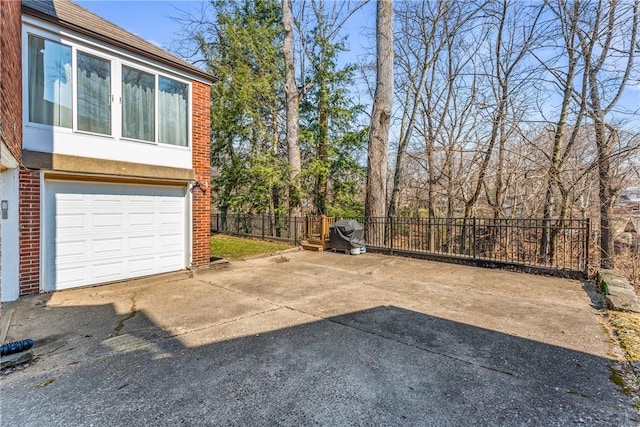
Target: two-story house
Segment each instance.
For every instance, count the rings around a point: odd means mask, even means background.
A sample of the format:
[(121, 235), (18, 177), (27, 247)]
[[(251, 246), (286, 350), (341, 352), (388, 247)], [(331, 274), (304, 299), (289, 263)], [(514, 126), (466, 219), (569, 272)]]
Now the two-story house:
[[(12, 219), (2, 223), (2, 253), (12, 254), (2, 264), (2, 300), (11, 300), (23, 295), (116, 281), (201, 266), (209, 263), (210, 89), (213, 76), (101, 18), (68, 0), (23, 1), (18, 50), (21, 54), (21, 92), (22, 151), (12, 174), (17, 176), (17, 192), (7, 193), (7, 204), (15, 210)], [(5, 227), (15, 227), (14, 233), (5, 239)], [(3, 28), (2, 39), (9, 38)]]

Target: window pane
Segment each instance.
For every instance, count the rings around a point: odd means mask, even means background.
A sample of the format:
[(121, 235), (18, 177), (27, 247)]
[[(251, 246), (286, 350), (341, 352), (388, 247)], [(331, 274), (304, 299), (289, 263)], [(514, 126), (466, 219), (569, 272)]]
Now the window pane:
[(104, 134), (111, 134), (111, 81), (110, 77), (111, 67), (110, 61), (105, 59), (96, 57), (85, 53), (78, 52), (77, 57), (77, 66), (78, 70), (77, 81), (77, 111), (78, 129), (80, 130)]
[(35, 36), (28, 35), (28, 66), (29, 108), (29, 121), (36, 123), (72, 128), (72, 83), (71, 48), (58, 43)]
[(155, 141), (155, 76), (151, 74), (129, 67), (123, 65), (122, 70), (122, 124), (123, 128), (122, 133), (123, 137), (149, 141)]
[(159, 77), (158, 85), (159, 89), (159, 142), (181, 146), (187, 146), (188, 134), (188, 85), (165, 77)]

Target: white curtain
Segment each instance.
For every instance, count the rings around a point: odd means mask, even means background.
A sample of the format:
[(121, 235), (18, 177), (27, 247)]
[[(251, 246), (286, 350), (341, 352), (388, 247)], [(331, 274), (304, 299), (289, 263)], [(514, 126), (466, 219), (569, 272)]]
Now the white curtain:
[(110, 135), (111, 133), (111, 96), (110, 61), (81, 53), (78, 53), (78, 71), (77, 81), (78, 87), (77, 91), (78, 95), (78, 130)]
[(155, 76), (129, 67), (123, 66), (122, 109), (122, 133), (123, 137), (149, 141), (155, 141)]
[(187, 146), (188, 132), (188, 85), (164, 77), (160, 77), (159, 84), (159, 94), (158, 98), (159, 106), (159, 142), (181, 146)]

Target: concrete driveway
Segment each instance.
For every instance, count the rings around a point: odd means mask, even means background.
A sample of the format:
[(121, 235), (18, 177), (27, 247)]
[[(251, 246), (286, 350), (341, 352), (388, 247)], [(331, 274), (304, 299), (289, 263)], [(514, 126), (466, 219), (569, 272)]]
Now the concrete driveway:
[(97, 426), (200, 425), (573, 425), (634, 426), (640, 421), (629, 400), (609, 378), (613, 346), (589, 297), (590, 292), (580, 282), (370, 254), (355, 256), (330, 253), (294, 252), (279, 256), (233, 263), (229, 269), (200, 271), (190, 278), (184, 273), (28, 298), (3, 306), (3, 316), (11, 315), (9, 340), (35, 338), (38, 359), (28, 366), (0, 375), (1, 425), (93, 425)]

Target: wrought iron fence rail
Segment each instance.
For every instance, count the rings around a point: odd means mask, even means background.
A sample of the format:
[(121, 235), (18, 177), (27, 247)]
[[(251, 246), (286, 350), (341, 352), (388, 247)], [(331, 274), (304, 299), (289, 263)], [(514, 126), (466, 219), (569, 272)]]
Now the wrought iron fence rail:
[[(567, 219), (563, 220), (531, 219), (458, 218), (421, 218), (399, 217), (390, 218), (362, 217), (350, 217), (342, 219), (354, 219), (364, 225), (367, 247), (380, 252), (414, 255), (420, 255), (476, 261), (485, 264), (490, 263), (537, 268), (545, 272), (574, 272), (588, 275), (590, 226), (589, 220)], [(218, 214), (212, 215), (212, 231), (268, 239), (287, 241), (297, 245), (303, 240), (316, 237), (318, 226), (318, 217), (294, 217), (267, 215)]]

